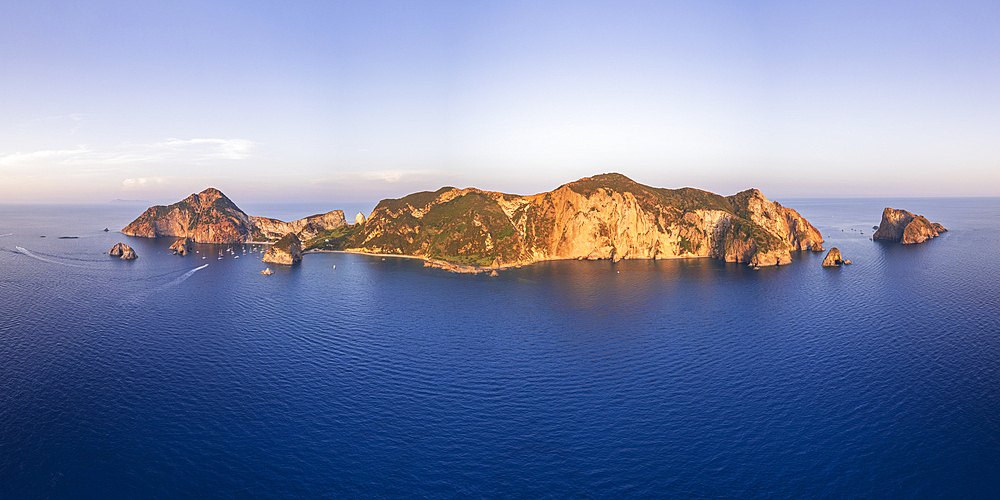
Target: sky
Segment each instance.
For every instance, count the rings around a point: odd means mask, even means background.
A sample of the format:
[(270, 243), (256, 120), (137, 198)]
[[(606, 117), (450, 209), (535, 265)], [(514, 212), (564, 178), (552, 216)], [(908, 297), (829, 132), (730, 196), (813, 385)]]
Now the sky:
[(771, 199), (822, 197), (1000, 196), (1000, 2), (618, 1), (296, 2), (133, 1), (0, 2), (0, 202), (100, 202), (129, 198), (167, 204), (212, 185), (239, 202), (370, 202), (447, 185), (523, 194), (543, 192), (584, 176), (616, 171), (653, 187), (695, 187), (727, 195), (755, 186)]

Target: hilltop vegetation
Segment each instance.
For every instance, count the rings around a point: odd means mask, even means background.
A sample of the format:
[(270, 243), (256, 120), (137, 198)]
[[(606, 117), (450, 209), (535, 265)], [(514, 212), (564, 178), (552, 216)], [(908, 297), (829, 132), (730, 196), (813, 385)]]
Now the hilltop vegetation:
[(672, 189), (654, 188), (637, 183), (622, 174), (612, 173), (586, 178), (561, 186), (554, 191), (531, 196), (521, 196), (470, 189), (461, 190), (449, 187), (381, 201), (364, 224), (324, 231), (306, 243), (306, 249), (349, 250), (377, 253), (411, 255), (477, 267), (516, 265), (552, 259), (637, 259), (687, 257), (713, 257), (732, 262), (746, 262), (755, 265), (788, 264), (792, 250), (822, 250), (822, 235), (795, 211), (769, 201), (755, 189), (727, 197), (692, 188)]

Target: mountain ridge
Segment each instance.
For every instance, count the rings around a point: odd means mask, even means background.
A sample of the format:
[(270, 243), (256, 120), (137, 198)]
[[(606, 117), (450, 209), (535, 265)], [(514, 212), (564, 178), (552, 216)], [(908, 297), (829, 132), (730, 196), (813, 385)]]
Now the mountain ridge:
[(796, 211), (769, 200), (754, 188), (726, 197), (694, 188), (668, 189), (642, 185), (617, 172), (587, 177), (562, 185), (552, 191), (525, 196), (486, 191), (475, 188), (460, 189), (449, 187), (410, 194), (401, 198), (382, 200), (364, 223), (325, 232), (306, 243), (306, 249), (341, 250), (381, 254), (407, 255), (482, 268), (508, 267), (555, 259), (641, 259), (707, 257), (759, 266), (790, 264), (792, 251), (822, 251), (822, 235)]
[(183, 200), (167, 206), (159, 205), (150, 207), (123, 229), (122, 234), (141, 237), (187, 237), (199, 243), (233, 243), (266, 242), (279, 239), (290, 232), (305, 239), (313, 237), (323, 231), (327, 231), (347, 224), (341, 209), (289, 222), (263, 217), (249, 216), (217, 188), (209, 187), (201, 192), (192, 194)]

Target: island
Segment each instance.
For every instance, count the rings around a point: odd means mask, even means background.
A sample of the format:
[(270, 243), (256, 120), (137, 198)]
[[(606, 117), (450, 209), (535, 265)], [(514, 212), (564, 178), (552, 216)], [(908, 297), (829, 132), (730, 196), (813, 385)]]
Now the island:
[(939, 234), (948, 231), (940, 224), (931, 222), (923, 216), (914, 214), (905, 210), (886, 207), (883, 212), (881, 223), (872, 237), (872, 241), (879, 240), (898, 242), (905, 244), (916, 244), (938, 236)]
[(122, 234), (149, 238), (162, 237), (188, 238), (198, 243), (215, 243), (226, 244), (276, 241), (287, 234), (294, 233), (303, 238), (312, 238), (320, 233), (346, 225), (343, 210), (337, 210), (289, 222), (263, 217), (249, 216), (220, 191), (214, 188), (209, 188), (199, 193), (193, 194), (181, 201), (167, 206), (152, 206), (121, 230)]
[(761, 192), (753, 188), (728, 197), (692, 188), (669, 189), (646, 186), (616, 172), (580, 179), (549, 192), (523, 196), (465, 188), (445, 187), (433, 192), (418, 192), (399, 199), (383, 199), (367, 219), (356, 218), (356, 224), (327, 231), (305, 242), (305, 250), (331, 250), (420, 257), (431, 265), (455, 271), (482, 271), (560, 259), (613, 259), (660, 259), (706, 257), (755, 266), (771, 266), (791, 263), (791, 251), (822, 251), (823, 236), (808, 221), (792, 209), (768, 200)]
[(109, 250), (108, 255), (112, 256), (116, 256), (121, 259), (128, 260), (132, 260), (137, 259), (137, 255), (133, 249), (129, 246), (120, 242), (115, 245)]
[(824, 267), (838, 267), (844, 265), (849, 265), (853, 262), (843, 259), (842, 255), (838, 248), (834, 247), (829, 250), (821, 265)]
[(272, 245), (265, 253), (262, 259), (262, 262), (287, 265), (291, 265), (301, 261), (302, 257), (302, 249), (301, 242), (297, 236), (293, 233), (288, 233)]
[(710, 258), (757, 267), (789, 264), (792, 251), (822, 251), (823, 235), (796, 211), (766, 198), (758, 189), (749, 189), (727, 197), (694, 188), (667, 189), (642, 185), (617, 172), (579, 179), (548, 192), (525, 196), (465, 188), (446, 187), (381, 201), (367, 219), (362, 213), (349, 225), (340, 209), (290, 222), (247, 215), (217, 189), (209, 188), (170, 206), (152, 206), (120, 232), (127, 235), (147, 237), (169, 236), (187, 238), (200, 243), (273, 243), (263, 260), (270, 263), (289, 264), (300, 261), (303, 251), (339, 251), (423, 258), (429, 266), (460, 272), (484, 272), (550, 260), (570, 259), (591, 260)]

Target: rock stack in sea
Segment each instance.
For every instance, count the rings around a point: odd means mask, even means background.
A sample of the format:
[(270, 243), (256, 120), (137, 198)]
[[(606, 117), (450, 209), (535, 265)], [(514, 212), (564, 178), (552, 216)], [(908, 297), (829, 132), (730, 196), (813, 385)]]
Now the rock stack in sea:
[(356, 215), (355, 220), (355, 224), (357, 225), (361, 225), (365, 224), (366, 220), (366, 219), (363, 213), (360, 212)]
[(169, 248), (176, 255), (184, 256), (189, 253), (190, 253), (192, 245), (191, 238), (184, 237), (176, 240)]
[(919, 243), (938, 236), (939, 234), (948, 231), (940, 224), (931, 222), (923, 216), (913, 214), (905, 210), (886, 207), (883, 212), (881, 223), (871, 239), (876, 240), (895, 241), (904, 244), (912, 244)]
[(112, 256), (117, 256), (122, 259), (129, 260), (133, 260), (137, 258), (137, 255), (133, 249), (127, 245), (123, 243), (118, 243), (112, 247), (108, 254)]
[(852, 261), (843, 259), (842, 255), (838, 248), (834, 247), (829, 250), (822, 264), (823, 267), (834, 267), (844, 265), (850, 265)]
[(301, 261), (302, 257), (302, 251), (301, 242), (297, 236), (293, 233), (288, 233), (275, 243), (266, 252), (261, 262), (287, 265), (291, 265)]

